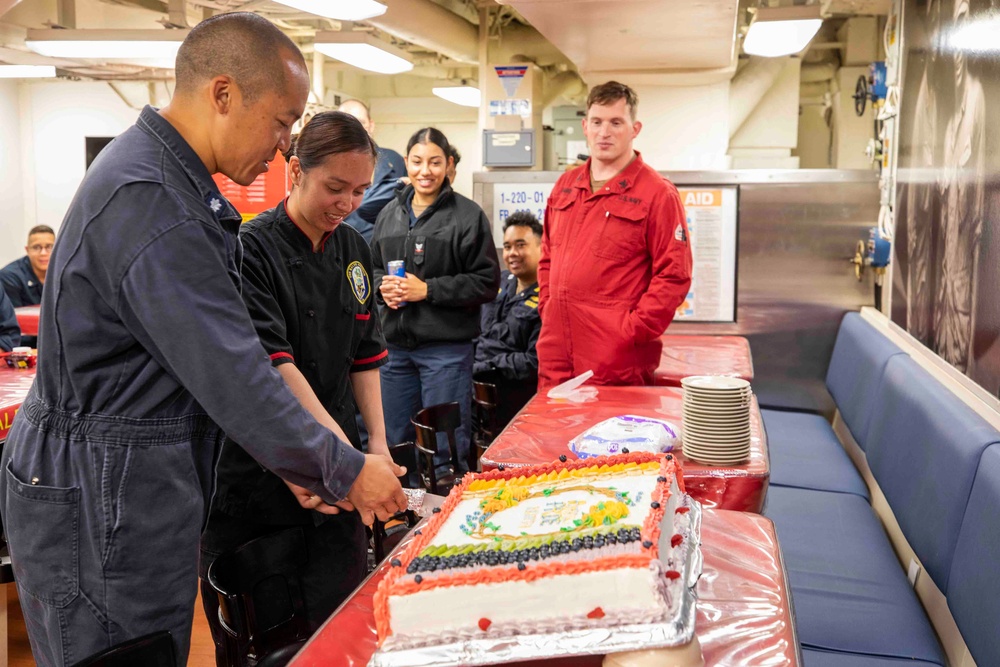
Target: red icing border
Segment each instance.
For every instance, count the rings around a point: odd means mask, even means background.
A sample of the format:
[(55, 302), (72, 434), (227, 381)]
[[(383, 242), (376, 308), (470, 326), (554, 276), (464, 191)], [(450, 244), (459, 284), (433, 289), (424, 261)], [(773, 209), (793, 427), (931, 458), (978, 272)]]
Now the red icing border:
[(564, 463), (557, 461), (536, 466), (466, 474), (459, 485), (454, 488), (437, 513), (399, 556), (400, 566), (391, 568), (379, 586), (374, 596), (374, 611), (379, 647), (391, 634), (388, 600), (390, 595), (406, 595), (435, 588), (516, 581), (531, 581), (541, 578), (564, 574), (574, 574), (624, 568), (648, 568), (650, 560), (659, 558), (660, 525), (671, 493), (668, 483), (660, 483), (655, 487), (651, 501), (656, 500), (660, 505), (649, 512), (640, 530), (642, 543), (651, 542), (651, 547), (641, 546), (640, 554), (611, 556), (594, 560), (568, 563), (541, 563), (525, 569), (492, 567), (476, 571), (440, 576), (429, 582), (401, 581), (410, 562), (424, 550), (459, 503), (468, 487), (476, 480), (491, 481), (543, 475), (562, 470), (573, 470), (630, 463), (641, 464), (661, 460), (659, 475), (665, 477), (676, 476), (680, 491), (684, 491), (682, 470), (676, 458), (642, 452), (605, 456)]

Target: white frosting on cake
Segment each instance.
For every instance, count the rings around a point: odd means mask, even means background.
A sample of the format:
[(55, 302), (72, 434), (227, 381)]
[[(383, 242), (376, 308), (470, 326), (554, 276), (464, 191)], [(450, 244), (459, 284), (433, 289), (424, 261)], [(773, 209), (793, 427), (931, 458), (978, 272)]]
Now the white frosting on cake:
[(590, 612), (599, 606), (608, 615), (628, 612), (636, 618), (662, 617), (667, 612), (667, 605), (658, 585), (661, 579), (660, 567), (629, 568), (545, 577), (532, 581), (516, 581), (467, 587), (442, 587), (389, 599), (389, 606), (394, 635), (413, 638), (443, 633), (482, 634), (477, 622), (485, 617), (495, 624), (523, 623), (531, 629), (535, 622), (550, 619), (585, 620)]

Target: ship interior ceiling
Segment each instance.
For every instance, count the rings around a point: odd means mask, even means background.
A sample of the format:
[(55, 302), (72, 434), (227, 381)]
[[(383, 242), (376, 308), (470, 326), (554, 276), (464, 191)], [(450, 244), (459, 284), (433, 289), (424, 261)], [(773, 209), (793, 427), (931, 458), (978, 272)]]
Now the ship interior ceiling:
[[(313, 0), (0, 0), (0, 198), (5, 210), (0, 230), (0, 268), (24, 255), (27, 231), (42, 224), (58, 230), (95, 155), (150, 107), (162, 108), (174, 97), (173, 55), (71, 56), (37, 48), (46, 35), (177, 43), (199, 21), (225, 12), (250, 11), (269, 19), (299, 46), (309, 69), (310, 91), (302, 122), (355, 98), (368, 106), (376, 143), (402, 154), (418, 128), (437, 126), (460, 155), (452, 187), (485, 210), (503, 269), (504, 222), (523, 209), (545, 222), (550, 194), (561, 174), (586, 163), (591, 149), (582, 127), (589, 89), (613, 79), (635, 90), (642, 127), (633, 144), (645, 162), (676, 186), (687, 220), (676, 237), (692, 249), (694, 281), (662, 339), (745, 341), (748, 371), (736, 373), (737, 357), (723, 359), (719, 373), (752, 379), (753, 432), (768, 470), (754, 514), (767, 516), (777, 558), (781, 596), (798, 595), (786, 628), (792, 648), (765, 664), (840, 667), (855, 657), (949, 667), (1000, 665), (1000, 592), (992, 576), (978, 600), (970, 582), (986, 581), (980, 554), (1000, 558), (1000, 541), (968, 535), (966, 523), (1000, 507), (1000, 385), (1000, 130), (987, 109), (1000, 109), (1000, 22), (996, 0), (385, 0), (383, 13), (350, 20), (318, 15)], [(873, 516), (892, 577), (903, 583), (871, 617), (896, 619), (867, 629), (825, 621), (840, 614), (809, 549), (834, 538), (815, 534), (825, 516), (833, 526), (856, 511)], [(246, 221), (278, 204), (291, 190), (282, 156), (248, 188), (219, 175), (214, 180)], [(892, 456), (925, 491), (963, 498), (953, 535), (912, 517), (917, 500), (885, 459)], [(813, 17), (819, 26), (794, 51), (775, 53), (750, 44), (751, 31), (783, 20), (768, 16)], [(539, 394), (524, 409), (521, 435), (540, 447), (545, 433), (531, 435), (532, 424), (561, 425), (545, 410), (578, 409), (564, 400), (554, 408)], [(335, 46), (359, 43), (389, 56), (389, 73), (354, 63)], [(939, 456), (954, 457), (963, 472), (943, 482), (922, 464)], [(756, 664), (717, 658), (724, 650), (705, 634), (705, 664)], [(0, 597), (0, 666), (7, 657), (7, 607)], [(807, 453), (814, 440), (836, 444), (836, 461)], [(209, 638), (188, 665), (215, 664)], [(7, 66), (51, 67), (46, 75), (4, 74)], [(17, 408), (0, 413), (0, 448)], [(709, 467), (707, 488), (733, 481)], [(931, 537), (953, 545), (948, 556), (927, 547)], [(881, 575), (859, 575), (850, 585), (876, 586)], [(816, 525), (807, 526), (802, 507), (816, 512)]]

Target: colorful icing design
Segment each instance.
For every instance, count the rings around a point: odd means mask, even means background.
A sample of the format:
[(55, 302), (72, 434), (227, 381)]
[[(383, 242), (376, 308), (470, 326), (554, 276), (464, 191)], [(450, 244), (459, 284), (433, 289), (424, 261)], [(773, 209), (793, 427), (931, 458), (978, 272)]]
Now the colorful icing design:
[[(403, 596), (444, 587), (471, 586), (517, 581), (533, 581), (552, 576), (630, 568), (647, 569), (659, 557), (660, 527), (671, 491), (665, 481), (676, 476), (679, 488), (684, 488), (676, 460), (651, 453), (632, 453), (607, 457), (601, 466), (591, 460), (467, 475), (399, 558), (406, 567), (391, 567), (375, 594), (375, 616), (380, 646), (391, 634), (388, 597)], [(454, 514), (458, 504), (478, 500), (454, 534), (473, 542), (461, 545), (430, 545), (446, 521)], [(642, 475), (657, 471), (660, 475), (649, 497), (614, 488), (614, 476)], [(511, 523), (526, 523), (530, 518), (531, 530), (545, 530), (544, 535), (511, 530)], [(574, 559), (573, 552), (588, 549), (596, 549), (595, 556)], [(640, 506), (645, 514), (623, 526)], [(604, 485), (592, 481), (597, 476)]]

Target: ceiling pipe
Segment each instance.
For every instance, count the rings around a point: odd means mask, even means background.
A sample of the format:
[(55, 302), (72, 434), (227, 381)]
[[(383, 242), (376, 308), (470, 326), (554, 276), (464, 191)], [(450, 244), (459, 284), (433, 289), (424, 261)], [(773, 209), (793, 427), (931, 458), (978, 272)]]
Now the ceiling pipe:
[(573, 66), (567, 57), (535, 28), (521, 24), (513, 23), (503, 28), (500, 35), (500, 41), (492, 48), (493, 58), (497, 63), (508, 62), (519, 62), (530, 61), (544, 68), (555, 66)]
[(429, 0), (381, 0), (389, 6), (385, 14), (367, 20), (364, 22), (400, 39), (442, 54), (447, 57), (463, 63), (476, 64), (479, 58), (478, 47), (478, 30), (476, 26), (452, 12)]
[(75, 0), (57, 0), (57, 22), (60, 27), (72, 29), (76, 27), (76, 13)]
[(569, 101), (581, 101), (586, 97), (588, 90), (587, 86), (577, 73), (573, 71), (566, 71), (558, 74), (550, 79), (546, 80), (543, 93), (542, 108), (547, 108), (561, 97), (565, 98)]
[(168, 20), (171, 26), (175, 26), (179, 28), (186, 28), (190, 27), (187, 20), (187, 4), (186, 0), (168, 0)]
[(732, 79), (729, 94), (729, 103), (730, 139), (737, 133), (779, 77), (787, 62), (787, 58), (750, 57), (746, 65), (738, 71)]
[(833, 79), (836, 73), (836, 66), (830, 63), (823, 63), (819, 64), (803, 64), (800, 73), (800, 80), (803, 84), (827, 81)]
[(20, 2), (22, 0), (0, 0), (0, 17)]

